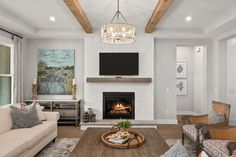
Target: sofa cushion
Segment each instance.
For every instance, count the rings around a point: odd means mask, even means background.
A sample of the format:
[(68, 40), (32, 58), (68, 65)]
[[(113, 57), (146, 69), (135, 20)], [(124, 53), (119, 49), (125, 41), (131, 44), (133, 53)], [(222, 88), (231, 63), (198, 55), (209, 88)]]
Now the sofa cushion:
[(15, 129), (5, 133), (1, 135), (0, 134), (0, 139), (7, 139), (15, 141), (13, 140), (19, 140), (26, 141), (27, 147), (29, 149), (31, 148), (36, 144), (43, 138), (45, 137), (45, 134), (43, 130), (41, 129), (37, 130), (30, 128), (25, 128), (21, 129)]
[(204, 140), (203, 142), (204, 150), (210, 155), (215, 157), (219, 156), (220, 157), (229, 157), (229, 153), (226, 147), (226, 143), (229, 141), (226, 140)]
[(44, 107), (39, 105), (41, 104), (37, 103), (36, 102), (36, 106), (39, 120), (41, 121), (45, 121), (46, 120), (46, 116), (44, 115), (42, 109)]
[(13, 124), (11, 115), (10, 110), (9, 110), (5, 108), (0, 108), (0, 116), (1, 114), (0, 123), (0, 134), (4, 133), (10, 130), (11, 130)]
[(31, 129), (35, 131), (40, 130), (43, 132), (44, 136), (46, 136), (52, 132), (56, 130), (57, 130), (57, 122), (51, 121), (43, 121), (43, 123), (39, 125), (32, 127)]
[(10, 109), (12, 117), (13, 123), (13, 127), (14, 129), (19, 128), (28, 128), (42, 123), (39, 119), (37, 113), (37, 111), (36, 104), (31, 104), (33, 105), (27, 106), (24, 110), (16, 108), (17, 107), (11, 106), (10, 105)]
[(23, 140), (11, 139), (5, 138), (1, 138), (0, 136), (0, 157), (17, 157), (24, 153), (27, 149), (27, 142)]

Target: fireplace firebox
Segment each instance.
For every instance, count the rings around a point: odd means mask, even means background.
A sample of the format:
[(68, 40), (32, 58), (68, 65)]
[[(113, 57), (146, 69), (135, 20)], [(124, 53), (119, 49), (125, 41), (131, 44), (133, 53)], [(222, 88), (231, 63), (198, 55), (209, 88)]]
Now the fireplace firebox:
[(135, 96), (134, 92), (103, 92), (103, 119), (134, 119), (135, 117)]

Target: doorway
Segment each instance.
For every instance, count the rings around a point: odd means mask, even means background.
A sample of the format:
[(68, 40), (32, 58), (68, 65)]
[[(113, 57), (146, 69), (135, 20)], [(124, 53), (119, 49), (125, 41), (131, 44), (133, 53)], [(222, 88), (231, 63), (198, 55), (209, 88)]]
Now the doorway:
[(177, 46), (176, 49), (176, 85), (177, 107), (177, 114), (180, 115), (197, 114), (201, 114), (207, 112), (207, 56), (207, 51), (206, 46)]

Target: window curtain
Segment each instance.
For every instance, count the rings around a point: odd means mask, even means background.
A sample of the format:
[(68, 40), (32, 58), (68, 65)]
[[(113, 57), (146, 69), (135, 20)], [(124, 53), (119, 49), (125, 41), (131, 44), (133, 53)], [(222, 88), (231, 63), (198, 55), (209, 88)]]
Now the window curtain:
[(13, 102), (16, 103), (22, 103), (23, 101), (23, 60), (22, 43), (22, 38), (15, 36), (13, 36), (14, 50), (14, 77), (13, 84), (14, 82), (13, 90), (14, 94), (13, 92)]

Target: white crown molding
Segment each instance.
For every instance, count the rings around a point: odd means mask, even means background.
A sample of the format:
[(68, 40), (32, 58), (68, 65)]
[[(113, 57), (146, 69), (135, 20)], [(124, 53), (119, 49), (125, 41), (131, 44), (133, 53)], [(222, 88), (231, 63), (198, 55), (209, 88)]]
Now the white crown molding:
[(212, 36), (220, 34), (233, 28), (235, 28), (236, 22), (236, 12), (234, 11), (235, 12), (229, 15), (229, 16), (222, 20), (223, 19), (221, 19), (215, 23), (212, 23), (207, 26), (204, 30), (204, 33), (209, 35), (213, 35)]
[(214, 39), (217, 40), (227, 40), (235, 37), (236, 35), (236, 28), (232, 29), (227, 30), (229, 31), (225, 31), (225, 32), (214, 36)]
[(83, 39), (86, 33), (82, 30), (84, 29), (36, 29), (35, 33), (33, 34), (28, 35), (25, 37), (30, 38), (47, 38), (52, 39), (56, 38), (61, 39), (59, 38), (64, 39)]
[[(198, 38), (204, 39), (208, 39), (208, 37), (203, 34), (201, 29), (161, 29), (151, 33), (137, 32), (136, 35), (137, 37), (142, 36), (147, 36), (160, 39), (166, 39), (168, 38), (173, 39), (177, 38), (182, 39), (200, 39)], [(90, 35), (90, 33), (86, 33), (81, 29), (36, 29), (35, 33), (34, 34), (26, 35), (27, 38), (68, 38), (77, 39), (86, 38), (87, 35)], [(100, 32), (98, 31), (93, 32), (95, 33), (91, 33), (94, 35), (100, 35)]]

